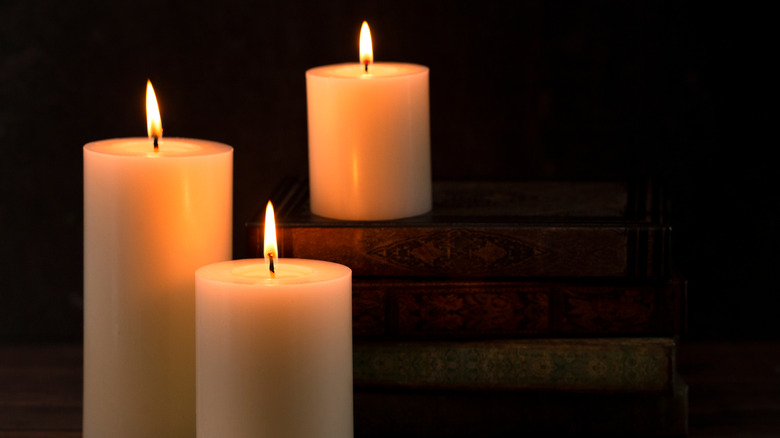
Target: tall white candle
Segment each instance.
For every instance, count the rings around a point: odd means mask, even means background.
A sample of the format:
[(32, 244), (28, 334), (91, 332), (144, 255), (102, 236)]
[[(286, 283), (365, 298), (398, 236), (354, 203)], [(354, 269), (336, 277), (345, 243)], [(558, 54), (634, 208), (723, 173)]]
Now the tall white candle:
[(193, 437), (195, 433), (195, 288), (193, 274), (201, 265), (232, 258), (232, 148), (224, 144), (201, 140), (168, 138), (160, 141), (156, 153), (151, 140), (144, 138), (127, 138), (94, 142), (84, 145), (84, 374), (83, 433), (85, 438), (160, 437)]
[[(310, 208), (315, 215), (344, 220), (389, 220), (424, 214), (432, 208), (429, 105), (429, 70), (427, 66), (405, 63), (372, 63), (373, 55), (363, 54), (361, 62), (330, 65), (312, 68), (306, 71), (309, 148)], [(368, 35), (366, 23), (361, 35)]]
[(350, 438), (353, 434), (351, 271), (347, 266), (324, 261), (293, 259), (275, 260), (272, 274), (267, 259), (247, 259), (215, 263), (196, 270), (197, 322), (197, 437), (202, 438), (220, 437), (243, 438), (270, 437), (301, 438)]

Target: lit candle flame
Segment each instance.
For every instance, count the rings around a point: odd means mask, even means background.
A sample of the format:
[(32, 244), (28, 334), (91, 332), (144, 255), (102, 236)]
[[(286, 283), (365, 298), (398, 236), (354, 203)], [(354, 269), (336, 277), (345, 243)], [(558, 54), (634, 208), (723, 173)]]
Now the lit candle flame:
[(161, 118), (155, 94), (150, 80), (147, 81), (146, 98), (147, 128), (148, 137), (154, 141), (155, 151), (158, 147), (158, 139), (162, 137), (162, 131)]
[(275, 275), (275, 268), (274, 263), (278, 264), (278, 253), (274, 210), (271, 201), (269, 201), (266, 208), (264, 238), (264, 256), (269, 267), (272, 277)]
[(367, 22), (363, 21), (360, 33), (360, 41), (359, 45), (360, 57), (360, 61), (365, 67), (365, 71), (367, 74), (370, 63), (373, 63), (373, 53), (372, 42), (369, 28)]

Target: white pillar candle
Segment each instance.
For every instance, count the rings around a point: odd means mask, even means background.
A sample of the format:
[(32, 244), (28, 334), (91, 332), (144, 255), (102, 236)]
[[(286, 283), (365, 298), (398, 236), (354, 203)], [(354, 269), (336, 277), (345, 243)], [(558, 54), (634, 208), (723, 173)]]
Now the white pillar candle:
[(84, 370), (83, 433), (85, 438), (193, 437), (195, 433), (195, 287), (193, 273), (202, 265), (232, 258), (232, 182), (233, 148), (224, 144), (201, 140), (168, 138), (160, 141), (157, 153), (148, 138), (127, 138), (94, 142), (84, 145)]
[(197, 437), (202, 438), (245, 438), (268, 437), (301, 438), (348, 438), (353, 436), (352, 317), (351, 304), (351, 269), (342, 265), (323, 261), (296, 259), (278, 260), (273, 207), (269, 201), (266, 210), (264, 259), (250, 259), (217, 263), (196, 270), (197, 324)]
[[(391, 220), (424, 214), (432, 209), (429, 104), (429, 70), (427, 66), (405, 63), (375, 63), (364, 53), (362, 62), (338, 64), (312, 68), (306, 71), (309, 148), (310, 209), (315, 215), (344, 220)], [(366, 23), (362, 35), (368, 35)]]
[(342, 265), (321, 261), (283, 258), (275, 264), (276, 278), (271, 278), (264, 259), (246, 259), (211, 264), (196, 271), (197, 321), (197, 437), (202, 438), (246, 438), (269, 437), (302, 438), (348, 438), (353, 436), (351, 270)]

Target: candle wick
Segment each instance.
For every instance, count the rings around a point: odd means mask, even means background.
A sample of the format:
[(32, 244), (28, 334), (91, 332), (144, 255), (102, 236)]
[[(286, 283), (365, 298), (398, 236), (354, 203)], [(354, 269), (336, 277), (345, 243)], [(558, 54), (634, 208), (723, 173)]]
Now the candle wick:
[(153, 141), (154, 151), (157, 152), (159, 151), (158, 138), (159, 137), (155, 135), (154, 137), (153, 135)]
[(368, 73), (369, 63), (370, 62), (365, 62), (364, 65), (365, 73)]
[(269, 268), (271, 275), (272, 278), (275, 278), (275, 274), (274, 259), (273, 253), (268, 253), (269, 261), (270, 259), (270, 264)]

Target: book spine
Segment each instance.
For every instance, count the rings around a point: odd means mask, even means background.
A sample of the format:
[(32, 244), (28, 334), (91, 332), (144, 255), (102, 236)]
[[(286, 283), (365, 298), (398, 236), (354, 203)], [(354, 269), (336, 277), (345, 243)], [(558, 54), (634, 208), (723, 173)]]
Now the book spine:
[(687, 291), (685, 280), (676, 275), (671, 281), (633, 283), (629, 282), (501, 281), (438, 281), (362, 278), (353, 278), (353, 334), (357, 340), (463, 340), (482, 338), (598, 336), (669, 336), (685, 334)]
[[(410, 228), (392, 227), (369, 228), (349, 227), (292, 227), (280, 224), (277, 231), (282, 257), (326, 260), (350, 266), (355, 276), (432, 277), (479, 278), (492, 277), (526, 278), (535, 277), (604, 277), (661, 278), (668, 275), (667, 241), (669, 232), (664, 226), (632, 226), (617, 224), (597, 227), (584, 225), (553, 228), (533, 225), (506, 227), (463, 226)], [(250, 257), (262, 257), (262, 228), (248, 228)]]
[(571, 390), (607, 392), (670, 392), (674, 386), (675, 344), (672, 338), (604, 338), (570, 339), (557, 338), (553, 339), (494, 340), (453, 342), (355, 342), (353, 349), (354, 387), (369, 387), (435, 389)]
[(684, 437), (689, 435), (688, 421), (689, 405), (688, 385), (677, 376), (673, 393), (666, 394), (641, 393), (612, 393), (512, 391), (478, 391), (356, 390), (354, 395), (355, 405), (355, 436), (386, 437), (425, 437), (530, 436), (580, 435), (597, 436), (655, 436)]
[[(570, 202), (577, 203), (577, 186), (567, 186), (566, 190), (552, 190), (544, 185), (527, 187), (518, 194), (507, 188), (494, 188), (505, 191), (488, 196), (487, 185), (478, 190), (462, 186), (460, 191), (440, 193), (439, 214), (435, 220), (368, 222), (335, 221), (312, 217), (308, 209), (308, 190), (304, 182), (292, 180), (280, 184), (273, 196), (277, 214), (277, 232), (281, 257), (327, 260), (349, 266), (355, 276), (378, 277), (525, 278), (561, 277), (664, 278), (670, 274), (669, 243), (671, 230), (664, 217), (667, 208), (660, 190), (652, 184), (627, 184), (621, 197), (617, 196), (614, 187), (603, 200), (588, 191), (587, 201), (571, 214), (565, 213)], [(259, 212), (246, 226), (249, 257), (262, 257), (263, 221)], [(490, 201), (495, 216), (472, 215), (476, 194), (482, 194), (481, 200), (506, 197), (536, 205), (535, 215), (517, 207), (512, 201)], [(448, 204), (458, 205), (461, 209), (454, 209)], [(456, 198), (449, 203), (446, 195)]]

